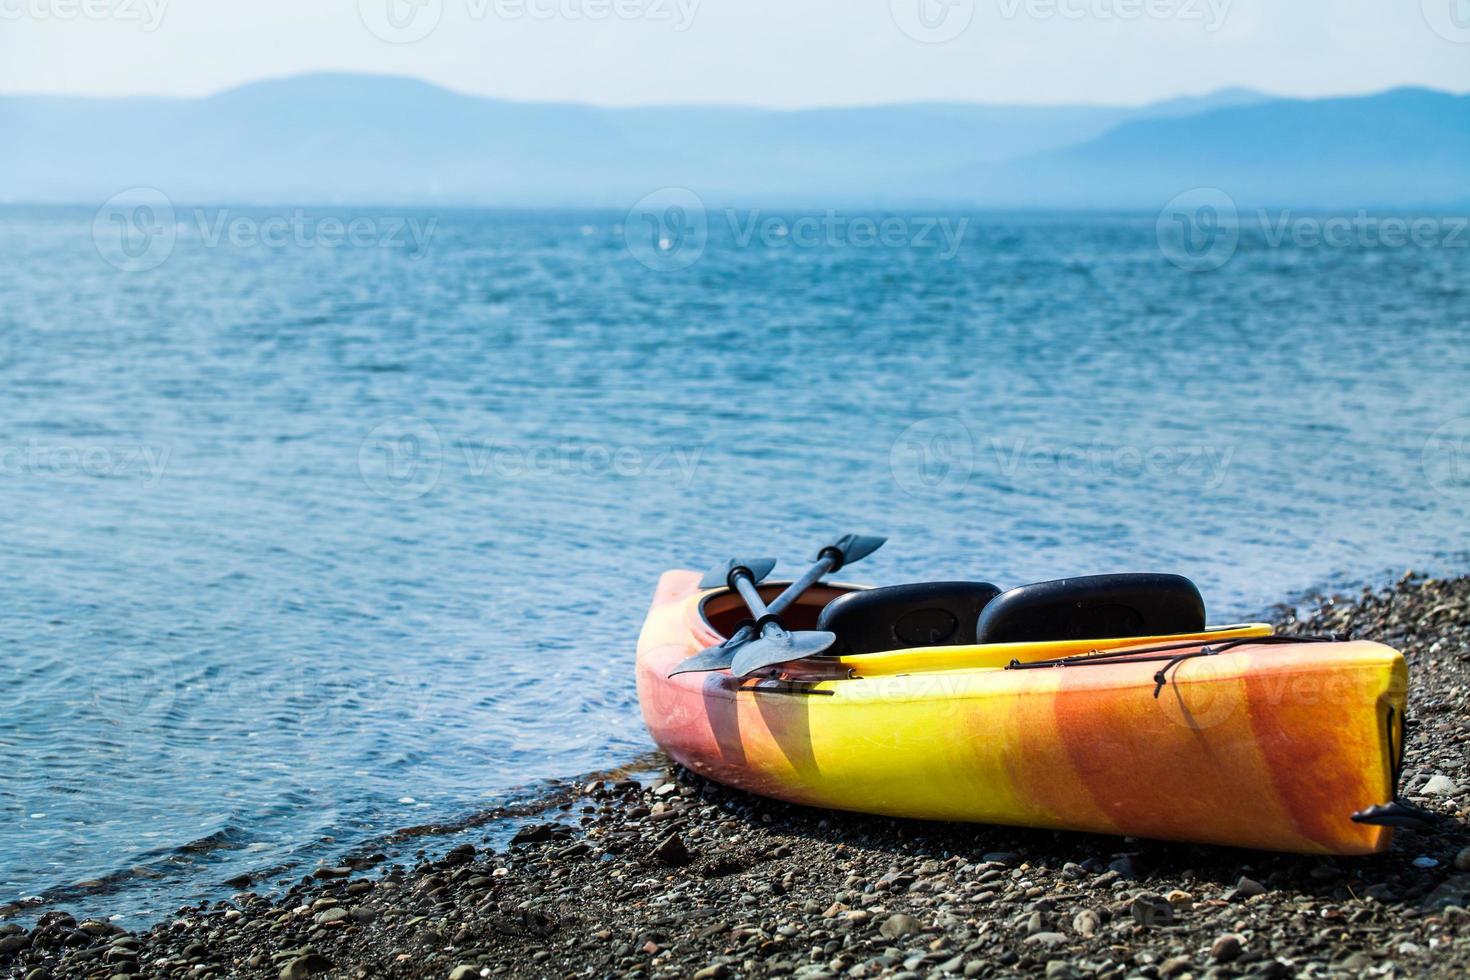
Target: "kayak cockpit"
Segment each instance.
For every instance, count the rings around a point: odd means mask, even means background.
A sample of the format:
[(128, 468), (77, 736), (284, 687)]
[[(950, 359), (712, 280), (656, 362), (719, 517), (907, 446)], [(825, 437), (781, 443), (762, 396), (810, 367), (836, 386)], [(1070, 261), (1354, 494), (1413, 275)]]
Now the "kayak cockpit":
[[(841, 657), (888, 653), (902, 650), (1045, 643), (1091, 639), (1108, 640), (1201, 634), (1207, 630), (1206, 607), (1197, 586), (1184, 576), (1134, 573), (1068, 578), (1003, 590), (987, 582), (930, 582), (870, 589), (827, 584), (813, 586), (779, 617), (783, 628), (795, 631), (824, 631), (836, 637), (829, 655)], [(705, 597), (700, 610), (705, 621), (720, 637), (729, 637), (752, 618), (748, 607), (735, 591), (720, 591)], [(759, 587), (763, 601), (769, 605), (784, 589), (779, 583)]]
[[(813, 630), (825, 607), (839, 597), (868, 590), (858, 586), (823, 583), (812, 587), (781, 615), (781, 621), (789, 630)], [(727, 589), (707, 595), (700, 604), (700, 614), (704, 622), (721, 638), (728, 638), (736, 632), (741, 624), (751, 620), (751, 613), (737, 593)], [(769, 582), (758, 587), (762, 600), (769, 605), (784, 591), (788, 583)]]

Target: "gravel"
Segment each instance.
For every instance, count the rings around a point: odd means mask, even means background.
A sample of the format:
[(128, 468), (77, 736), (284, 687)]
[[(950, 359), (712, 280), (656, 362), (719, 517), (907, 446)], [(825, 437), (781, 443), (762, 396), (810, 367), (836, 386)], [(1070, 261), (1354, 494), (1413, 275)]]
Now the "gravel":
[[(134, 936), (104, 921), (78, 921), (63, 911), (46, 912), (31, 928), (0, 924), (0, 976), (45, 980), (79, 977), (439, 978), (504, 977), (1027, 977), (1068, 978), (1464, 976), (1470, 966), (1470, 840), (1455, 819), (1430, 832), (1400, 833), (1392, 853), (1368, 859), (1302, 857), (1054, 832), (912, 822), (811, 810), (750, 797), (672, 768), (650, 785), (629, 779), (590, 779), (526, 823), (503, 853), (462, 843), (437, 860), (371, 869), (346, 865), (318, 869), (281, 896), (239, 891), (226, 901), (199, 904)], [(1409, 576), (1388, 590), (1322, 602), (1308, 615), (1280, 611), (1284, 629), (1373, 637), (1403, 649), (1412, 664), (1411, 726), (1404, 785), (1409, 800), (1448, 817), (1467, 818), (1466, 798), (1438, 790), (1466, 784), (1470, 660), (1470, 579), (1436, 581)]]

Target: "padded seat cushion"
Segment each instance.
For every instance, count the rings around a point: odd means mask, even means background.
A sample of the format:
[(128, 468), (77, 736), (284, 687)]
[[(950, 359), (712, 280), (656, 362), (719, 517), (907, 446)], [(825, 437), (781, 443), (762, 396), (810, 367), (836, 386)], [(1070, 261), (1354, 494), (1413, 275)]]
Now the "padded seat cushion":
[(1158, 636), (1198, 632), (1206, 628), (1206, 608), (1197, 587), (1188, 579), (1177, 575), (1144, 573), (1078, 577), (1028, 585), (1002, 594), (986, 606), (977, 622), (976, 641), (981, 644)]
[(832, 651), (833, 655), (874, 653), (908, 648), (973, 644), (975, 640), (974, 628), (981, 611), (1001, 590), (988, 583), (966, 582), (941, 582), (898, 586), (848, 593), (833, 600), (823, 609), (816, 628), (833, 632), (838, 636), (838, 645)]

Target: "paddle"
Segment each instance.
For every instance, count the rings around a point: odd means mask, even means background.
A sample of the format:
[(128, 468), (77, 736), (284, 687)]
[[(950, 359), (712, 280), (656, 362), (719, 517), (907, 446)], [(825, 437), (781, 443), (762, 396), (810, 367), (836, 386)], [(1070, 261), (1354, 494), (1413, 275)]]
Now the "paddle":
[[(846, 535), (833, 544), (822, 549), (813, 565), (765, 609), (764, 617), (779, 617), (824, 576), (866, 557), (886, 543), (886, 538), (860, 535)], [(756, 639), (759, 633), (753, 625), (746, 625), (720, 645), (708, 648), (679, 664), (669, 676), (694, 672), (712, 672), (731, 668), (736, 655), (743, 647)], [(716, 588), (728, 583), (723, 580), (706, 588)], [(767, 652), (774, 656), (775, 649), (767, 648)]]

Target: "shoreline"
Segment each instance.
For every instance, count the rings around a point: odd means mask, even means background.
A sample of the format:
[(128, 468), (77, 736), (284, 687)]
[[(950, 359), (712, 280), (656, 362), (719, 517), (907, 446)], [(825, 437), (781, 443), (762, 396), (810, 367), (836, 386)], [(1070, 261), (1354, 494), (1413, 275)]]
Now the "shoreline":
[[(247, 891), (190, 908), (142, 933), (46, 911), (30, 929), (0, 919), (0, 977), (303, 977), (656, 976), (913, 976), (1182, 977), (1191, 976), (1464, 975), (1470, 963), (1470, 832), (1451, 821), (1430, 832), (1397, 834), (1391, 853), (1365, 859), (1319, 858), (995, 826), (934, 824), (809, 809), (749, 796), (673, 768), (647, 782), (629, 778), (635, 765), (553, 788), (545, 797), (471, 817), (463, 824), (406, 828), (384, 838), (395, 843), (452, 834), (472, 840), (412, 866), (346, 857), (338, 867), (319, 867), (283, 894), (266, 897)], [(1309, 616), (1279, 606), (1282, 631), (1354, 634), (1402, 649), (1411, 664), (1410, 719), (1401, 792), (1414, 803), (1462, 822), (1470, 816), (1470, 579), (1405, 578), (1390, 586), (1346, 599), (1323, 599)], [(521, 822), (510, 847), (487, 848), (482, 830)]]

